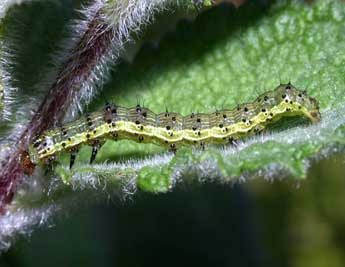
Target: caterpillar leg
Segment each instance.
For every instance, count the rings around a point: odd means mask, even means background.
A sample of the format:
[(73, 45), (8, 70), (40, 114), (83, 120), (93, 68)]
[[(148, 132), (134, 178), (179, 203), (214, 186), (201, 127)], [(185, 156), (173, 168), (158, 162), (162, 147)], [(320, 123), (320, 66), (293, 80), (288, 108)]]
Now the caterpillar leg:
[(99, 150), (98, 146), (93, 146), (92, 149), (92, 153), (90, 159), (90, 163), (91, 165), (94, 161), (98, 152), (98, 148)]
[(97, 139), (93, 141), (94, 142), (89, 144), (92, 145), (92, 153), (90, 159), (90, 163), (91, 165), (94, 161), (96, 157), (99, 150), (104, 143), (105, 142), (101, 142), (101, 141)]
[(49, 175), (48, 174), (53, 172), (57, 162), (54, 160), (56, 159), (55, 156), (53, 156), (49, 157), (46, 161), (46, 162), (45, 175)]
[(265, 126), (261, 125), (257, 125), (254, 129), (254, 134), (258, 135), (258, 134), (262, 133), (265, 128)]
[(229, 140), (229, 144), (235, 146), (239, 145), (238, 144), (237, 140), (232, 137), (230, 137)]
[(71, 151), (70, 160), (70, 169), (72, 169), (73, 165), (74, 165), (77, 154), (79, 150), (80, 149), (74, 149)]
[(173, 152), (175, 155), (177, 151), (176, 144), (172, 143), (171, 145), (170, 143), (169, 150), (169, 151)]

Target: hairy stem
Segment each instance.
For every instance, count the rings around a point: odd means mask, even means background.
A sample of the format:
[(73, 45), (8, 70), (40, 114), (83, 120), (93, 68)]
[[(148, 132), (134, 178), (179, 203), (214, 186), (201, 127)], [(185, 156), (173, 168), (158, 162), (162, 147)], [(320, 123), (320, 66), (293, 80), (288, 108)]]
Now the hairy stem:
[[(75, 45), (66, 52), (67, 56), (62, 62), (53, 82), (44, 98), (30, 121), (13, 146), (14, 147), (1, 165), (0, 182), (0, 212), (4, 210), (5, 206), (10, 203), (13, 198), (18, 182), (22, 181), (24, 174), (32, 172), (34, 167), (29, 160), (26, 152), (32, 139), (46, 129), (61, 123), (67, 113), (71, 112), (73, 117), (76, 107), (80, 109), (83, 102), (89, 103), (95, 93), (95, 89), (102, 82), (102, 78), (106, 76), (109, 66), (117, 60), (124, 44), (130, 40), (132, 34), (138, 32), (153, 19), (154, 14), (158, 11), (178, 2), (170, 0), (158, 1), (140, 1), (136, 0), (124, 1), (111, 1), (95, 0), (95, 2), (85, 10), (86, 18), (81, 24), (85, 24), (86, 26)], [(197, 6), (210, 5), (207, 1), (198, 1)], [(188, 7), (195, 7), (193, 1), (185, 1)]]
[(54, 125), (53, 124), (62, 120), (66, 111), (70, 104), (76, 91), (82, 86), (83, 82), (90, 78), (90, 74), (100, 59), (109, 49), (110, 44), (114, 37), (115, 31), (106, 28), (108, 27), (100, 17), (100, 12), (96, 12), (93, 18), (90, 22), (87, 30), (62, 66), (56, 77), (55, 81), (30, 122), (19, 138), (16, 144), (16, 148), (11, 154), (3, 167), (0, 182), (0, 209), (3, 209), (4, 205), (10, 202), (14, 193), (16, 183), (21, 180), (24, 174), (23, 166), (20, 163), (23, 153), (27, 148), (34, 135)]

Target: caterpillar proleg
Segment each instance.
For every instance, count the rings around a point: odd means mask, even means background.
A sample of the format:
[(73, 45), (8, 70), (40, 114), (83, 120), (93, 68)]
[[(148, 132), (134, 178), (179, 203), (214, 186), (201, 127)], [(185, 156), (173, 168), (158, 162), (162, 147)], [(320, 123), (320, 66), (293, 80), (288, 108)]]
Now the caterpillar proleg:
[(60, 127), (48, 130), (34, 140), (29, 150), (30, 160), (35, 164), (46, 165), (55, 160), (60, 152), (67, 151), (71, 153), (70, 167), (72, 167), (77, 153), (81, 145), (87, 144), (93, 147), (90, 163), (94, 162), (98, 150), (107, 139), (117, 140), (128, 139), (143, 143), (153, 143), (167, 148), (174, 151), (182, 146), (196, 146), (203, 147), (207, 144), (224, 144), (233, 143), (237, 140), (263, 131), (268, 124), (289, 116), (303, 116), (317, 123), (321, 117), (318, 102), (315, 98), (308, 96), (307, 92), (298, 89), (289, 83), (279, 85), (275, 90), (266, 92), (257, 97), (253, 102), (239, 105), (232, 109), (219, 110), (212, 113), (194, 113), (184, 116), (176, 112), (164, 112), (156, 114), (149, 109), (139, 105), (129, 108), (108, 104), (101, 110)]

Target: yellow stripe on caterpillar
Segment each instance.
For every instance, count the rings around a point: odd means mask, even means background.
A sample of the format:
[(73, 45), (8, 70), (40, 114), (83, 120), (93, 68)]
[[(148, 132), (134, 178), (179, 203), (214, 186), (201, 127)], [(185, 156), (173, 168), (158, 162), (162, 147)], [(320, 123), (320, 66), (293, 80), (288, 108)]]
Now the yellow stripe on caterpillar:
[(208, 114), (200, 113), (184, 116), (175, 112), (166, 112), (155, 114), (150, 110), (139, 105), (131, 108), (127, 108), (109, 104), (101, 111), (95, 112), (84, 118), (79, 119), (62, 127), (47, 130), (32, 143), (29, 150), (30, 158), (33, 163), (48, 164), (55, 159), (58, 154), (64, 151), (71, 152), (71, 168), (74, 162), (75, 154), (81, 145), (86, 144), (93, 146), (93, 150), (90, 162), (94, 160), (98, 150), (105, 140), (110, 139), (114, 140), (128, 139), (140, 142), (157, 144), (175, 151), (178, 147), (191, 145), (220, 144), (232, 143), (236, 140), (260, 132), (265, 129), (268, 124), (288, 116), (304, 116), (315, 122), (320, 120), (319, 106), (315, 98), (308, 96), (306, 92), (297, 89), (290, 84), (279, 85), (274, 91), (269, 91), (259, 96), (254, 102), (242, 104), (231, 110), (222, 110)]

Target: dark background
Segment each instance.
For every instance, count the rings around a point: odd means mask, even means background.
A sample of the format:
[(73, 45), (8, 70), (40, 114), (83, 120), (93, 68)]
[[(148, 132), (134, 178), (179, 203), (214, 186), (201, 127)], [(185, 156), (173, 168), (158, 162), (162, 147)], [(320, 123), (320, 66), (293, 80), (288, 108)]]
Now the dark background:
[(345, 218), (343, 210), (345, 182), (343, 172), (345, 165), (345, 155), (338, 155), (314, 164), (307, 180), (297, 183), (291, 179), (269, 182), (260, 178), (235, 186), (212, 184), (181, 186), (170, 193), (157, 195), (146, 193), (139, 193), (131, 200), (123, 201), (115, 198), (111, 201), (87, 207), (78, 207), (59, 217), (54, 219), (54, 225), (50, 225), (43, 229), (36, 229), (30, 237), (21, 237), (8, 253), (1, 258), (0, 266), (167, 266), (311, 266), (344, 266), (345, 262), (344, 258), (345, 244), (344, 240)]

